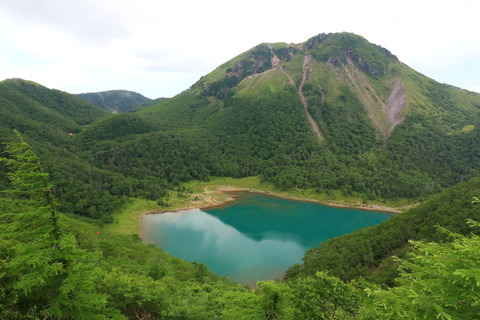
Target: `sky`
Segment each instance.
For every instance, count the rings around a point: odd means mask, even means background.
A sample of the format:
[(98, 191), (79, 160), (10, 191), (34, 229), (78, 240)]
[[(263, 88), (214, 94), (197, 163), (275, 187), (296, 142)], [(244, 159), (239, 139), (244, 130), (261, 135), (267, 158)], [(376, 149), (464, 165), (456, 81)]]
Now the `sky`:
[(293, 1), (249, 0), (236, 1), (220, 0), (177, 0), (173, 1), (151, 0), (1, 0), (0, 5), (0, 79), (17, 78), (34, 81), (44, 86), (72, 93), (95, 92), (120, 89), (135, 91), (149, 98), (171, 97), (187, 89), (199, 79), (223, 63), (261, 43), (301, 43), (320, 33), (351, 32), (362, 36), (368, 40), (389, 50), (410, 67), (437, 81), (480, 93), (480, 0), (334, 0), (297, 0)]

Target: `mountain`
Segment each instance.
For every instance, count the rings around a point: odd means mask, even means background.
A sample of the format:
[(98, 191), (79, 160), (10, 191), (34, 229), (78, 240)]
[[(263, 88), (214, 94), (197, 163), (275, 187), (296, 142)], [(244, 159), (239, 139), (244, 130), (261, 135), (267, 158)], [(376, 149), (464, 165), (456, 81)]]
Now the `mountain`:
[(359, 196), (366, 201), (405, 198), (421, 200), (430, 195), (480, 174), (480, 95), (436, 82), (406, 66), (387, 50), (349, 32), (317, 35), (300, 44), (261, 44), (224, 63), (179, 95), (159, 102), (138, 112), (110, 114), (74, 96), (19, 79), (3, 81), (0, 99), (4, 99), (1, 131), (8, 132), (14, 127), (22, 132), (44, 160), (58, 190), (63, 210), (109, 221), (108, 212), (122, 203), (122, 196), (141, 196), (157, 200), (178, 184), (190, 180), (207, 180), (213, 176), (242, 177), (256, 175), (280, 189), (312, 189), (334, 198), (338, 194)]
[[(13, 127), (20, 131), (25, 132), (29, 135), (36, 135), (36, 138), (48, 141), (52, 136), (52, 130), (65, 136), (68, 132), (75, 133), (81, 132), (81, 127), (89, 124), (106, 114), (103, 110), (65, 92), (56, 90), (52, 90), (33, 82), (20, 79), (9, 79), (0, 82), (0, 130), (11, 130)], [(42, 132), (46, 130), (50, 132)]]
[[(141, 183), (135, 179), (127, 179), (121, 175), (99, 169), (89, 164), (88, 159), (83, 158), (81, 149), (77, 143), (77, 134), (97, 120), (110, 114), (70, 93), (49, 89), (37, 83), (20, 79), (9, 79), (0, 82), (0, 135), (2, 142), (0, 146), (0, 155), (5, 147), (3, 143), (15, 138), (12, 129), (16, 129), (40, 156), (44, 169), (49, 172), (54, 186), (54, 195), (59, 199), (59, 208), (64, 212), (74, 213), (105, 221), (111, 220), (111, 212), (120, 206), (125, 202), (125, 195), (132, 195), (136, 192), (131, 190)], [(7, 185), (4, 166), (0, 165), (0, 187), (5, 188)]]
[(77, 96), (86, 101), (112, 113), (120, 113), (132, 111), (132, 110), (137, 111), (148, 106), (153, 103), (158, 102), (158, 100), (153, 100), (149, 99), (138, 93), (130, 91), (124, 90), (111, 90), (107, 91), (92, 93), (85, 93), (77, 94)]
[[(196, 179), (212, 175), (243, 176), (256, 175), (280, 188), (309, 188), (324, 192), (341, 189), (345, 194), (357, 193), (367, 199), (386, 198), (421, 198), (480, 174), (480, 95), (434, 81), (407, 66), (387, 50), (351, 33), (318, 34), (301, 44), (273, 43), (261, 44), (237, 56), (203, 77), (183, 93), (134, 114), (104, 119), (82, 132), (81, 139), (91, 144), (115, 140), (119, 147), (92, 153), (92, 162), (104, 169), (125, 173), (130, 172), (132, 163), (140, 167), (145, 175), (164, 175), (166, 167), (175, 166), (168, 161), (147, 163), (144, 159), (163, 157), (151, 148), (138, 153), (138, 145), (146, 141), (158, 140), (154, 136), (192, 132), (196, 139), (215, 148), (194, 147), (184, 152), (202, 158), (215, 157), (216, 165), (186, 163), (184, 179)], [(184, 146), (185, 133), (174, 139)], [(110, 133), (116, 128), (115, 137)]]

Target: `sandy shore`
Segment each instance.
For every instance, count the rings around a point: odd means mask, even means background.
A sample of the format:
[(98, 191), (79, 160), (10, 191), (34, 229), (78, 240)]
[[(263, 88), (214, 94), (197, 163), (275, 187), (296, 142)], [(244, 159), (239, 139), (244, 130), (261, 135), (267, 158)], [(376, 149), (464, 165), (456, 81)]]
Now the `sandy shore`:
[[(223, 205), (233, 201), (237, 198), (236, 192), (244, 192), (265, 194), (270, 196), (275, 197), (298, 201), (317, 203), (323, 205), (332, 207), (347, 208), (372, 211), (378, 211), (398, 214), (403, 212), (397, 209), (385, 206), (373, 205), (369, 204), (365, 205), (358, 203), (354, 204), (342, 203), (334, 201), (321, 201), (314, 199), (290, 195), (284, 195), (267, 191), (248, 188), (243, 188), (228, 186), (219, 186), (212, 190), (208, 190), (208, 187), (205, 188), (204, 193), (191, 195), (192, 198), (197, 198), (197, 200), (192, 200), (190, 204), (187, 206), (161, 211), (153, 211), (145, 212), (142, 214), (155, 214), (167, 212), (172, 212), (197, 208), (200, 209), (206, 209)], [(220, 194), (227, 195), (226, 198), (217, 196)]]

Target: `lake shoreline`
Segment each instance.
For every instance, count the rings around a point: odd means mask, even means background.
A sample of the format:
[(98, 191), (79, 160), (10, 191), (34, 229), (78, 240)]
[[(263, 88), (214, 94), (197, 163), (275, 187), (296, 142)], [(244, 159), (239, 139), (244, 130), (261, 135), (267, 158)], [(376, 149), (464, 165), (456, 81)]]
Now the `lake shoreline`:
[[(190, 205), (182, 207), (164, 210), (165, 211), (147, 211), (142, 213), (139, 218), (140, 224), (139, 237), (143, 240), (144, 227), (143, 224), (143, 216), (151, 214), (160, 214), (168, 212), (176, 212), (194, 209), (198, 209), (201, 210), (221, 207), (229, 204), (235, 201), (240, 196), (236, 192), (264, 194), (272, 197), (281, 198), (295, 201), (315, 203), (329, 207), (361, 210), (382, 212), (394, 214), (400, 214), (400, 211), (393, 208), (375, 205), (357, 206), (333, 202), (323, 202), (315, 199), (300, 197), (292, 195), (283, 195), (269, 191), (238, 187), (226, 186), (219, 186), (212, 190), (208, 190), (209, 187), (206, 187), (203, 194), (195, 194), (194, 197), (200, 197), (200, 200), (192, 200)], [(228, 195), (228, 197), (220, 200), (214, 196), (219, 194)]]
[[(294, 196), (282, 195), (266, 191), (256, 190), (251, 189), (247, 188), (233, 188), (231, 189), (218, 189), (219, 192), (229, 193), (238, 192), (256, 193), (270, 195), (268, 196), (279, 198), (291, 200), (295, 201), (315, 203), (329, 207), (342, 208), (355, 209), (371, 211), (376, 211), (390, 213), (395, 214), (399, 214), (402, 212), (393, 208), (374, 205), (359, 206), (355, 206), (346, 204), (342, 204), (333, 202), (323, 202), (319, 200), (308, 198)], [(225, 205), (221, 204), (219, 205), (215, 205), (215, 207)], [(202, 207), (198, 209), (203, 209)]]
[[(197, 240), (196, 234), (207, 230), (214, 235), (221, 234), (222, 245), (243, 243), (239, 239), (247, 238), (251, 243), (247, 245), (241, 245), (241, 248), (251, 248), (255, 254), (246, 254), (246, 256), (253, 258), (259, 256), (258, 252), (262, 252), (262, 258), (265, 252), (275, 253), (268, 262), (276, 261), (273, 256), (282, 258), (278, 259), (279, 266), (286, 267), (275, 274), (257, 275), (256, 271), (273, 268), (270, 264), (259, 264), (260, 268), (253, 273), (252, 281), (242, 273), (252, 268), (246, 268), (241, 272), (228, 273), (223, 269), (218, 269), (221, 263), (214, 262), (209, 268), (215, 266), (217, 274), (226, 274), (234, 281), (250, 287), (258, 281), (272, 279), (282, 278), (287, 267), (283, 265), (286, 258), (277, 251), (278, 242), (285, 246), (285, 250), (290, 250), (289, 256), (296, 258), (288, 263), (288, 267), (302, 260), (297, 247), (301, 247), (301, 252), (327, 239), (351, 232), (357, 228), (346, 231), (336, 234), (332, 227), (343, 225), (338, 230), (345, 230), (343, 223), (351, 222), (356, 225), (361, 220), (361, 228), (365, 227), (364, 223), (369, 220), (371, 215), (375, 219), (387, 219), (378, 217), (390, 217), (393, 212), (384, 210), (374, 210), (364, 207), (326, 205), (318, 200), (292, 196), (290, 197), (266, 191), (260, 192), (252, 188), (225, 186), (206, 186), (197, 189), (203, 195), (201, 200), (198, 194), (189, 193), (187, 197), (182, 193), (183, 203), (177, 208), (169, 208), (163, 211), (152, 211), (144, 212), (141, 217), (141, 231), (140, 238), (144, 244), (153, 244), (163, 247), (162, 243), (166, 246), (163, 250), (188, 261), (197, 261), (197, 255), (204, 250), (208, 253), (209, 259), (215, 255), (210, 252), (222, 252), (222, 250), (209, 247), (199, 239), (209, 238), (201, 235)], [(267, 212), (267, 221), (263, 217), (255, 223), (250, 220), (252, 216), (256, 217), (263, 216), (251, 208), (262, 202), (268, 203), (265, 207), (257, 206), (262, 210), (269, 212), (275, 211), (276, 215)], [(267, 241), (258, 241), (267, 235), (250, 226), (260, 226), (267, 222), (269, 235), (283, 235), (280, 239), (273, 237)], [(188, 249), (186, 254), (182, 246), (177, 246), (181, 242), (194, 244), (201, 243), (199, 251), (195, 251), (194, 260)], [(193, 231), (189, 230), (186, 234), (182, 234), (179, 227), (186, 218), (195, 221)], [(207, 224), (204, 217), (212, 215), (216, 217), (212, 209), (219, 208), (223, 219), (209, 220)], [(163, 229), (154, 229), (161, 225), (170, 223), (175, 220), (173, 233)], [(331, 220), (330, 212), (338, 212), (349, 215), (344, 216), (338, 221)], [(230, 229), (235, 225), (234, 229), (236, 232), (229, 230), (225, 233), (219, 232), (222, 221), (227, 224)], [(311, 243), (304, 241), (313, 234), (323, 235)], [(246, 203), (246, 217), (235, 208), (241, 207), (242, 203)], [(310, 216), (306, 215), (304, 208), (318, 208), (313, 210), (315, 214)], [(287, 235), (295, 234), (293, 242), (287, 242)], [(249, 236), (240, 237), (236, 235), (246, 231)], [(290, 222), (286, 224), (281, 221), (289, 217)], [(242, 250), (232, 250), (239, 254), (245, 254)], [(262, 235), (258, 239), (251, 235)], [(230, 218), (225, 218), (228, 212), (230, 212)], [(187, 228), (191, 227), (191, 223), (185, 224)], [(207, 244), (213, 243), (221, 243), (218, 241), (212, 241)], [(320, 210), (326, 214), (316, 214)], [(194, 234), (193, 239), (186, 235)], [(164, 212), (166, 220), (161, 216)], [(180, 238), (171, 238), (177, 236), (181, 234)], [(242, 265), (239, 261), (236, 265)], [(230, 237), (235, 238), (233, 242)], [(251, 261), (248, 257), (246, 261)], [(362, 212), (365, 211), (365, 217)], [(261, 249), (252, 249), (257, 247)], [(294, 211), (298, 208), (298, 212)], [(202, 263), (212, 260), (207, 260)]]

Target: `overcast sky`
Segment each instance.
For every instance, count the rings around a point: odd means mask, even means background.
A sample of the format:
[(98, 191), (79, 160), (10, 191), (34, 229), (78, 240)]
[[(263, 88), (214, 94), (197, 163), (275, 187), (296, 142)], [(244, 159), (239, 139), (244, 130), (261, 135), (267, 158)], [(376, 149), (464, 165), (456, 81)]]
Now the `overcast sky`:
[(353, 32), (389, 50), (410, 67), (440, 82), (480, 92), (480, 1), (476, 0), (313, 0), (277, 1), (265, 0), (246, 0), (238, 1), (216, 0), (0, 0), (0, 80), (8, 78), (21, 78), (37, 82), (45, 86), (73, 93), (93, 92), (117, 89), (133, 90), (150, 98), (171, 97), (187, 89), (202, 76), (228, 60), (262, 42), (277, 42), (300, 43), (317, 34), (342, 31)]

